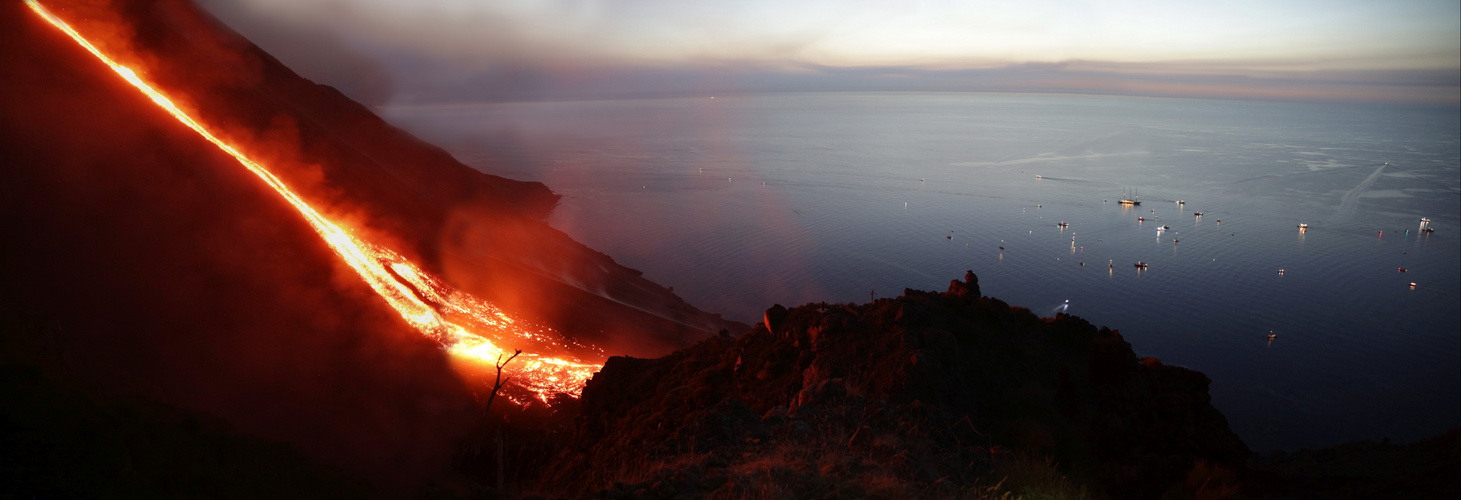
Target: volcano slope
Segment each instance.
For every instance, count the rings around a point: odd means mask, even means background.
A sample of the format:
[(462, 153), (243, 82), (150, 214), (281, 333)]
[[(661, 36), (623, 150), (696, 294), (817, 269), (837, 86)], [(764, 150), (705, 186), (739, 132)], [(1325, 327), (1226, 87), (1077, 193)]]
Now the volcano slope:
[[(0, 211), (6, 223), (0, 241), (0, 314), (9, 323), (44, 327), (4, 329), (4, 335), (39, 335), (49, 352), (43, 375), (103, 393), (133, 394), (223, 421), (241, 434), (289, 444), (311, 458), (370, 478), (388, 491), (409, 491), (447, 466), (456, 440), (481, 420), (480, 405), (437, 344), (421, 336), (359, 280), (280, 197), (228, 156), (187, 129), (19, 1), (0, 3)], [(522, 317), (616, 352), (658, 354), (735, 325), (695, 309), (657, 285), (549, 227), (541, 220), (558, 199), (545, 186), (482, 174), (385, 123), (332, 89), (304, 80), (185, 1), (57, 1), (44, 3), (159, 86), (226, 139), (257, 156), (316, 207), (461, 287)], [(132, 471), (123, 461), (102, 467)]]
[(902, 296), (861, 305), (809, 304), (787, 310), (779, 305), (767, 310), (765, 322), (741, 337), (720, 336), (659, 359), (612, 358), (584, 390), (572, 445), (550, 467), (541, 487), (556, 494), (666, 498), (670, 496), (838, 498), (985, 497), (1011, 492), (1022, 495), (1079, 494), (1132, 498), (1233, 493), (1250, 452), (1210, 402), (1204, 374), (1138, 357), (1117, 332), (1062, 313), (1047, 319), (981, 294), (973, 272), (941, 293), (906, 290)]
[[(107, 2), (56, 0), (43, 3), (75, 24), (77, 29), (178, 100), (180, 105), (219, 135), (258, 159), (316, 208), (468, 292), (525, 319), (565, 332), (586, 343), (644, 355), (663, 353), (724, 329), (744, 327), (692, 307), (669, 291), (549, 227), (544, 221), (559, 198), (541, 183), (517, 181), (485, 174), (459, 163), (446, 152), (393, 127), (332, 88), (305, 80), (186, 0), (119, 0)], [(90, 62), (82, 49), (39, 21), (22, 3), (6, 5), (5, 114), (11, 187), (55, 179), (81, 191), (90, 175), (64, 175), (43, 149), (46, 145), (70, 141), (74, 149), (97, 152), (114, 177), (144, 175), (130, 164), (147, 160), (122, 149), (151, 127), (144, 117), (157, 116), (159, 111), (118, 107), (148, 101)], [(88, 102), (89, 95), (108, 94), (101, 102)], [(78, 125), (83, 119), (93, 121), (89, 130)], [(21, 193), (34, 200), (45, 193)], [(109, 153), (101, 145), (120, 146)], [(258, 184), (241, 178), (236, 184)]]

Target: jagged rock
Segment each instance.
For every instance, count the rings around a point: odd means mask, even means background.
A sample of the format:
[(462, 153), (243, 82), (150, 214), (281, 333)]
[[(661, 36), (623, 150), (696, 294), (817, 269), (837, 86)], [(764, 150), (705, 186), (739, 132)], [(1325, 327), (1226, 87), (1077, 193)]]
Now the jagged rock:
[(966, 272), (964, 281), (956, 280), (952, 280), (947, 293), (954, 296), (964, 298), (972, 297), (976, 298), (981, 296), (981, 292), (978, 283), (978, 278), (971, 270)]

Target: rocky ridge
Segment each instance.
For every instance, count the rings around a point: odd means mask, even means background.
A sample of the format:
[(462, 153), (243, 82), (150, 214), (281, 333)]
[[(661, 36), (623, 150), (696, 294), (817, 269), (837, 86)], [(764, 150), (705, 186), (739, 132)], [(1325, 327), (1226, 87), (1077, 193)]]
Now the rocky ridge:
[(584, 391), (573, 444), (560, 455), (543, 485), (572, 484), (580, 488), (562, 493), (611, 497), (699, 497), (751, 492), (788, 494), (794, 497), (977, 497), (1024, 486), (1000, 483), (1031, 469), (1068, 475), (1033, 482), (1037, 485), (1089, 485), (1102, 495), (1153, 498), (1173, 491), (1212, 492), (1231, 486), (1251, 453), (1209, 401), (1207, 376), (1195, 371), (1137, 357), (1119, 332), (1064, 314), (1044, 318), (982, 294), (972, 271), (944, 292), (905, 291), (902, 296), (859, 305), (816, 303), (788, 309), (778, 305), (766, 311), (765, 321), (740, 337), (723, 335), (659, 359), (612, 357)]

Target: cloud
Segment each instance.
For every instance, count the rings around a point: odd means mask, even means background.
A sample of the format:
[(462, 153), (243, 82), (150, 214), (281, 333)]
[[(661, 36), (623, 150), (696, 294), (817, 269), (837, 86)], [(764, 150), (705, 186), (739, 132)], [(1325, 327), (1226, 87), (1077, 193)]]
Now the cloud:
[(205, 5), (249, 37), (274, 37), (255, 41), (306, 76), (343, 88), (379, 78), (394, 83), (394, 103), (637, 97), (739, 92), (821, 90), (991, 91), (1083, 92), (1167, 96), (1355, 101), (1456, 105), (1458, 88), (1452, 77), (1461, 65), (1461, 36), (1453, 24), (1434, 21), (1456, 8), (1411, 1), (1385, 8), (1343, 2), (1318, 10), (1301, 2), (1239, 3), (1227, 7), (1047, 0), (1017, 7), (1001, 3), (919, 2), (709, 2), (653, 0), (592, 0), (469, 2), (432, 1), (412, 2), (313, 0), (243, 0), (237, 3), (207, 0)]
[(1086, 61), (1031, 63), (971, 69), (936, 69), (902, 66), (843, 67), (811, 65), (714, 64), (663, 66), (552, 68), (530, 66), (497, 68), (448, 76), (433, 76), (433, 72), (418, 72), (402, 82), (404, 90), (394, 102), (399, 104), (721, 95), (751, 92), (846, 91), (1003, 92), (1084, 93), (1143, 96), (1306, 101), (1334, 101), (1420, 105), (1457, 106), (1461, 90), (1461, 77), (1449, 70), (1309, 70), (1243, 69), (1189, 62), (1126, 64)]

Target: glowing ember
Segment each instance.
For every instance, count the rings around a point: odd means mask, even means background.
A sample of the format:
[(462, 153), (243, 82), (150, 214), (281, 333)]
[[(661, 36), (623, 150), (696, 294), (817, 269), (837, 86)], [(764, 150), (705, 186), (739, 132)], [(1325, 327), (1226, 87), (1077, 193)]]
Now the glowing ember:
[(522, 325), (495, 307), (448, 285), (443, 281), (422, 271), (397, 253), (360, 239), (320, 214), (264, 167), (213, 134), (130, 69), (104, 54), (66, 23), (34, 0), (26, 0), (26, 4), (48, 22), (64, 32), (183, 124), (233, 157), (277, 192), (294, 207), (339, 256), (383, 299), (420, 332), (438, 342), (453, 355), (491, 363), (505, 354), (504, 343), (524, 350), (520, 361), (506, 368), (518, 384), (533, 392), (544, 402), (554, 393), (579, 394), (586, 381), (602, 364), (586, 363), (569, 355), (569, 349), (584, 346), (571, 345), (549, 330)]

